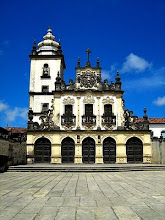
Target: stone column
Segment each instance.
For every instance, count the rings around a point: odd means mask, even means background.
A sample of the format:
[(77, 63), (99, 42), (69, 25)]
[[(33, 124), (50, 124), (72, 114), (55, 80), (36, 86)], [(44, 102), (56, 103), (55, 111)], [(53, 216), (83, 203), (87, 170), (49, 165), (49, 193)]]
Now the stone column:
[(52, 144), (51, 159), (51, 163), (57, 163), (55, 164), (60, 163), (61, 163), (61, 144)]
[(116, 144), (116, 163), (127, 163), (126, 146), (125, 144)]

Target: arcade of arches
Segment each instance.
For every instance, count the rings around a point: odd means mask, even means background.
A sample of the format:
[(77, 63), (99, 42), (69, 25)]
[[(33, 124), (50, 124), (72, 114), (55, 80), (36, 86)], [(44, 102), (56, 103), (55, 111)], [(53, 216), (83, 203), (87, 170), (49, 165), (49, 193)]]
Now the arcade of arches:
[[(102, 144), (98, 146), (95, 141), (92, 137), (87, 137), (83, 139), (82, 144), (77, 146), (73, 138), (69, 137), (65, 137), (61, 142), (59, 147), (54, 148), (54, 155), (56, 155), (62, 160), (58, 160), (58, 163), (76, 163), (77, 159), (76, 155), (79, 151), (79, 159), (78, 163), (88, 163), (86, 164), (94, 163), (98, 163), (98, 157), (101, 157), (100, 163), (110, 164), (119, 162), (117, 160), (119, 156), (121, 146), (117, 146), (115, 139), (111, 137), (107, 137), (103, 140)], [(52, 163), (52, 152), (53, 147), (49, 139), (45, 137), (37, 139), (34, 144), (34, 163)], [(126, 141), (125, 146), (125, 155), (127, 163), (143, 163), (143, 143), (139, 138), (135, 137), (131, 137)], [(124, 162), (121, 159), (120, 162)]]

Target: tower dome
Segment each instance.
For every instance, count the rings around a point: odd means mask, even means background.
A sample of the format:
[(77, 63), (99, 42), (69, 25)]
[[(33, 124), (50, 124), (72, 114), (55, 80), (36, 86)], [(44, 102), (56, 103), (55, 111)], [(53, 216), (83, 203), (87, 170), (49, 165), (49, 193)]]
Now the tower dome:
[(60, 43), (59, 43), (55, 41), (55, 37), (52, 33), (52, 32), (51, 28), (48, 28), (47, 33), (43, 38), (44, 40), (39, 43), (38, 44), (38, 48), (39, 48), (37, 52), (38, 52), (38, 55), (55, 55), (60, 54), (58, 53), (62, 50), (61, 49)]

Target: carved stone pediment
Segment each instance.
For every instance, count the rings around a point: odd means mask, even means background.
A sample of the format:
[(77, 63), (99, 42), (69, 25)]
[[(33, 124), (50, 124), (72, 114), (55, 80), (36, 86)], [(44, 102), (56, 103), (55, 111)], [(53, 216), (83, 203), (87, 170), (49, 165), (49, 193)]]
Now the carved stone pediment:
[(97, 81), (97, 77), (94, 71), (93, 73), (91, 70), (87, 70), (86, 72), (82, 72), (82, 74), (80, 78), (80, 87), (91, 88), (95, 86), (96, 86)]
[(107, 97), (103, 99), (102, 103), (105, 104), (113, 104), (114, 102), (115, 101), (111, 98), (107, 96)]
[(63, 104), (66, 105), (73, 105), (75, 102), (75, 100), (69, 96), (63, 100)]
[(95, 103), (95, 101), (93, 97), (89, 95), (85, 97), (83, 101), (83, 103), (90, 104)]

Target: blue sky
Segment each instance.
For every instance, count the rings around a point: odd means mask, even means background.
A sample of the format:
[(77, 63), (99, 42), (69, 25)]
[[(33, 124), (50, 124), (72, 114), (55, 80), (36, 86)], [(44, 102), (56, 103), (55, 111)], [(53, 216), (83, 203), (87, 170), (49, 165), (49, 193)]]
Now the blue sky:
[(147, 108), (149, 117), (165, 117), (165, 1), (163, 0), (96, 0), (56, 0), (51, 0), (47, 1), (39, 0), (30, 0), (26, 1), (18, 0), (8, 0), (1, 2), (0, 25), (0, 64), (1, 68), (0, 87), (0, 126), (5, 127), (8, 123), (8, 126), (26, 126), (27, 122), (28, 99), (30, 64), (29, 56), (34, 39), (39, 43), (50, 25), (57, 40), (61, 38), (61, 42), (66, 64), (66, 68), (64, 74), (67, 83), (69, 78), (75, 79), (75, 67), (77, 63), (77, 57), (79, 56), (81, 60), (81, 65), (85, 65), (86, 59), (85, 49), (90, 48), (92, 52), (90, 56), (91, 63), (94, 67), (98, 56), (100, 59), (100, 64), (102, 68), (103, 78), (108, 78), (109, 81), (115, 81), (116, 71), (119, 70), (122, 81), (122, 87), (125, 91), (124, 96), (126, 108), (134, 111), (134, 116), (143, 117), (143, 107)]

